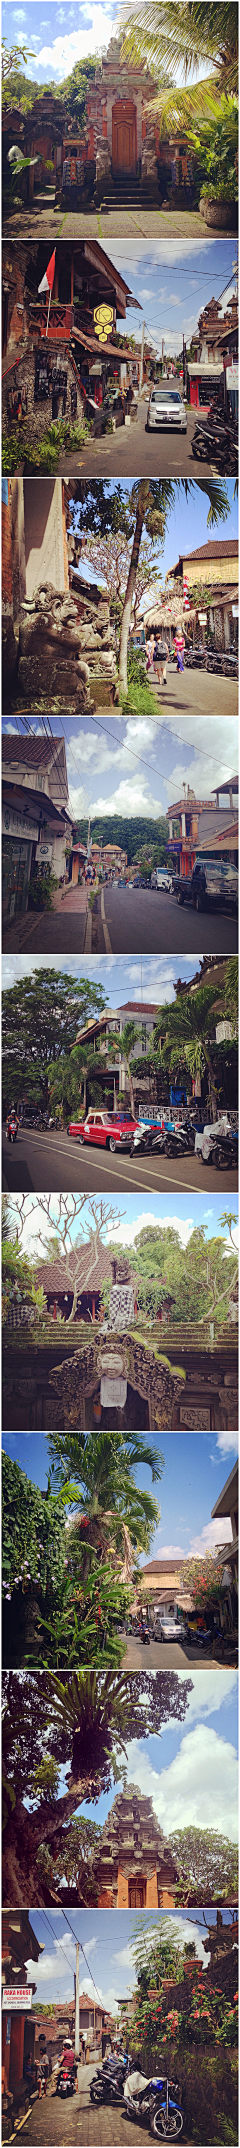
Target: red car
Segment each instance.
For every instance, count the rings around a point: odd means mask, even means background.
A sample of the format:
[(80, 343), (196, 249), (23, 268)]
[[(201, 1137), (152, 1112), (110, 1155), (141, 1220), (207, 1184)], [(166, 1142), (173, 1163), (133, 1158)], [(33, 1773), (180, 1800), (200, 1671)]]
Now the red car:
[(67, 1129), (68, 1135), (78, 1139), (79, 1143), (97, 1144), (109, 1149), (113, 1152), (120, 1147), (131, 1153), (133, 1148), (133, 1140), (134, 1132), (138, 1122), (130, 1113), (119, 1112), (95, 1111), (91, 1109), (88, 1113), (85, 1122), (70, 1122)]

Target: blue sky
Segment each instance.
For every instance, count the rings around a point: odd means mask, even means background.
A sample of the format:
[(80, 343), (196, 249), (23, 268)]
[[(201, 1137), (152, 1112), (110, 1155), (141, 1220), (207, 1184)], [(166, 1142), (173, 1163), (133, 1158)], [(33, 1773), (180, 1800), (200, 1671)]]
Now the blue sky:
[[(78, 0), (71, 0), (67, 12), (67, 29), (66, 24), (66, 11), (63, 4), (56, 5), (54, 0), (24, 0), (22, 4), (8, 4), (8, 0), (3, 1), (3, 31), (8, 43), (24, 43), (31, 51), (31, 57), (26, 65), (26, 74), (40, 83), (54, 81), (59, 84), (71, 71), (77, 61), (87, 56), (99, 53), (106, 49), (111, 35), (116, 33), (120, 10), (114, 0), (98, 0), (83, 0), (79, 11)], [(209, 65), (201, 68), (201, 76), (209, 71)], [(176, 80), (181, 80), (181, 72), (176, 74)]]
[[(226, 1539), (228, 1532), (226, 1517), (223, 1524), (211, 1521), (211, 1511), (234, 1464), (237, 1452), (236, 1434), (222, 1431), (217, 1434), (178, 1432), (154, 1434), (153, 1444), (159, 1456), (164, 1458), (161, 1479), (153, 1491), (161, 1511), (161, 1518), (156, 1528), (149, 1556), (168, 1557), (204, 1554), (205, 1548)], [(47, 1435), (35, 1433), (3, 1433), (3, 1449), (42, 1490), (46, 1488), (49, 1465), (49, 1444)], [(141, 1464), (135, 1474), (140, 1489), (151, 1491), (151, 1474), (148, 1466)]]
[(161, 355), (163, 337), (165, 353), (179, 355), (182, 350), (183, 333), (188, 344), (197, 327), (200, 313), (212, 296), (218, 299), (225, 288), (232, 280), (236, 254), (235, 240), (219, 241), (206, 240), (202, 245), (191, 235), (187, 240), (159, 239), (146, 250), (142, 241), (126, 243), (112, 239), (109, 250), (114, 263), (129, 284), (133, 297), (141, 304), (142, 314), (139, 318), (134, 307), (127, 308), (126, 322), (119, 324), (124, 335), (134, 334), (138, 343), (144, 318), (146, 334)]
[[(182, 1193), (177, 1202), (175, 1195), (167, 1194), (166, 1199), (155, 1192), (152, 1205), (139, 1194), (119, 1196), (112, 1220), (105, 1224), (103, 1215), (101, 1226), (101, 1234), (106, 1244), (112, 1242), (124, 1244), (133, 1254), (136, 1235), (147, 1225), (166, 1227), (170, 1224), (178, 1231), (181, 1245), (186, 1246), (195, 1227), (204, 1225), (206, 1240), (217, 1235), (221, 1238), (222, 1194), (211, 1194), (211, 1205), (207, 1205), (203, 1194), (195, 1191), (191, 1196), (191, 1207), (188, 1195)], [(48, 1230), (58, 1229), (60, 1196), (54, 1193), (50, 1195), (49, 1227), (38, 1193), (24, 1196), (24, 1210), (21, 1222), (21, 1244), (26, 1252), (34, 1257), (43, 1258), (43, 1241), (47, 1244)], [(74, 1197), (69, 1194), (68, 1199), (70, 1239), (73, 1246), (80, 1227), (85, 1240), (92, 1225), (91, 1209), (86, 1196), (80, 1213), (81, 1196), (77, 1197), (77, 1213), (73, 1213)], [(17, 1194), (9, 1203), (10, 1226), (19, 1220), (19, 1204)], [(231, 1248), (227, 1233), (223, 1233), (223, 1242), (226, 1247), (226, 1258)], [(233, 1230), (234, 1244), (238, 1245), (238, 1221)], [(234, 1204), (234, 1215), (238, 1218), (238, 1205), (235, 1197)]]
[[(118, 1999), (128, 1997), (136, 1984), (132, 1948), (136, 1924), (135, 1912), (128, 1911), (112, 1911), (111, 1916), (105, 1911), (69, 1909), (71, 1931), (62, 1911), (52, 1909), (45, 1911), (30, 1911), (30, 1920), (34, 1933), (45, 1950), (38, 1964), (28, 1961), (28, 1980), (32, 1977), (38, 1989), (33, 2004), (35, 2011), (38, 2002), (45, 2003), (49, 1999), (59, 2003), (74, 1996), (75, 1945), (78, 1938), (83, 1948), (86, 1959), (80, 1954), (80, 1992), (90, 1992), (92, 2001), (98, 1996), (110, 2011), (116, 2012)], [(179, 1910), (171, 1914), (170, 1924), (175, 1930), (178, 1944), (184, 1946), (185, 1941), (195, 1940), (198, 1957), (207, 1966), (207, 1956), (204, 1952), (203, 1941), (206, 1937), (206, 1923), (201, 1909), (196, 1918), (193, 1912)], [(156, 1927), (156, 1916), (146, 1913), (146, 1928), (148, 1933)], [(158, 1922), (163, 1934), (166, 1926), (169, 1935), (169, 1920), (159, 1911)], [(208, 1921), (214, 1925), (216, 1912), (211, 1908)], [(224, 1922), (228, 1922), (230, 1912), (223, 1910)], [(208, 1923), (207, 1908), (205, 1914)]]
[[(116, 957), (90, 957), (87, 961), (87, 973), (90, 983), (101, 986), (105, 994), (105, 1003), (115, 1010), (131, 1001), (162, 1004), (175, 998), (174, 988), (179, 976), (179, 956), (130, 958)], [(44, 957), (5, 955), (3, 959), (3, 989), (8, 990), (16, 983), (47, 966)], [(52, 956), (50, 967), (71, 976), (78, 983), (84, 976), (85, 967), (81, 959), (64, 957), (59, 963), (59, 957)], [(193, 960), (190, 956), (181, 959), (181, 980), (187, 984), (200, 968), (200, 957)]]
[(66, 13), (65, 5), (56, 5), (54, 0), (44, 0), (42, 5), (36, 0), (23, 0), (23, 4), (9, 4), (9, 0), (4, 0), (2, 19), (3, 34), (9, 48), (12, 43), (27, 46), (31, 56), (23, 69), (30, 78), (41, 84), (54, 81), (58, 84), (70, 73), (78, 60), (102, 51), (107, 47), (116, 19), (116, 10), (109, 0), (85, 0), (81, 0), (81, 11), (77, 0), (71, 0)]
[[(64, 736), (65, 741), (70, 802), (74, 818), (116, 813), (127, 818), (140, 815), (155, 820), (166, 813), (182, 794), (184, 781), (188, 783), (198, 797), (208, 800), (212, 798), (216, 785), (227, 781), (238, 767), (238, 720), (236, 716), (201, 715), (190, 713), (168, 716), (167, 722), (149, 714), (124, 718), (110, 711), (106, 718), (51, 718), (51, 731), (54, 736)], [(3, 728), (8, 734), (17, 730), (13, 720), (5, 720)], [(43, 730), (37, 717), (32, 719), (32, 731)], [(25, 728), (19, 718), (17, 729)]]

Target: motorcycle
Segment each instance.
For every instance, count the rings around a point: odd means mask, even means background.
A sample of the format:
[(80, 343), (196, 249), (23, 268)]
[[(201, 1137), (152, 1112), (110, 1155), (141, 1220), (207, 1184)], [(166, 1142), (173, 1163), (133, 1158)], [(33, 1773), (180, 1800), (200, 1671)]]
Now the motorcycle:
[(14, 1115), (8, 1120), (6, 1132), (6, 1136), (7, 1140), (12, 1142), (16, 1141), (18, 1132), (18, 1122), (15, 1120)]
[(77, 2072), (77, 2067), (70, 2070), (65, 2062), (61, 2067), (57, 2082), (56, 2092), (64, 2101), (68, 2095), (73, 2095), (75, 2092), (77, 2084), (76, 2078)]
[(213, 1138), (210, 1151), (209, 1162), (215, 1164), (216, 1168), (222, 1171), (233, 1168), (237, 1169), (238, 1159), (238, 1142), (236, 1136), (224, 1135)]
[[(162, 1142), (162, 1153), (169, 1157), (175, 1158), (179, 1156), (194, 1152), (195, 1144), (195, 1131), (191, 1122), (187, 1120), (182, 1122), (179, 1127), (165, 1132)], [(159, 1146), (158, 1141), (154, 1141), (153, 1145), (154, 1149)]]
[[(142, 2115), (149, 2119), (150, 2133), (154, 2138), (174, 2140), (181, 2134), (183, 2126), (183, 2117), (179, 2106), (175, 2100), (178, 2092), (178, 2083), (169, 2081), (167, 2077), (152, 2077), (148, 2079), (142, 2075), (132, 2074), (128, 2079), (124, 2093), (124, 2116), (131, 2120), (135, 2118), (139, 2119)], [(138, 2083), (137, 2087), (132, 2085)]]
[(127, 2052), (121, 2057), (116, 2060), (109, 2058), (102, 2067), (97, 2069), (97, 2072), (90, 2084), (90, 2101), (95, 2104), (122, 2105), (124, 2082), (126, 2078), (126, 2073), (131, 2063)]

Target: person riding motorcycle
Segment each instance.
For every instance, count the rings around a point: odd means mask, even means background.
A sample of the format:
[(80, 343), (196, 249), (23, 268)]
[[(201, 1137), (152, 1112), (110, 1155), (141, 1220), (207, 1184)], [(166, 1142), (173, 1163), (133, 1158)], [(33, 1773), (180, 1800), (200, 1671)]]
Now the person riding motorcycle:
[(15, 1138), (16, 1140), (19, 1124), (19, 1118), (13, 1105), (10, 1110), (7, 1116), (6, 1121), (6, 1138), (8, 1139)]

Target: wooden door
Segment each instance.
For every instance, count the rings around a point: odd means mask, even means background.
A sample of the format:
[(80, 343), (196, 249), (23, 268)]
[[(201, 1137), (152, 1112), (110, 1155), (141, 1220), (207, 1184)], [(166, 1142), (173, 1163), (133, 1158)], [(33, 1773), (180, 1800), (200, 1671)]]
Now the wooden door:
[(120, 102), (113, 107), (112, 116), (112, 160), (113, 170), (125, 172), (135, 172), (136, 166), (136, 117), (135, 108), (131, 100)]

